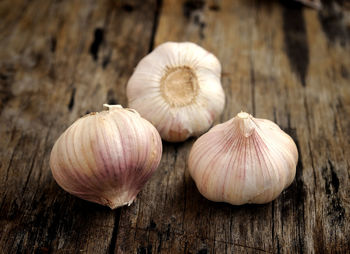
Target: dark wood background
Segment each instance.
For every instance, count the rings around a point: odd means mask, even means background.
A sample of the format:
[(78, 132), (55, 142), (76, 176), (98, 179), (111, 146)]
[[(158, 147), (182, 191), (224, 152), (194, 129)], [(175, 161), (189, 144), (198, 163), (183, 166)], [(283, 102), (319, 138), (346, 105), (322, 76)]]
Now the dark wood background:
[[(266, 0), (177, 1), (173, 0), (122, 1), (68, 0), (2, 0), (0, 4), (0, 244), (0, 253), (275, 253), (350, 253), (350, 169), (350, 2), (341, 0), (323, 1), (323, 9), (318, 11), (293, 4), (291, 0), (280, 1)], [(50, 152), (55, 140), (74, 120), (88, 112), (102, 110), (103, 103), (128, 105), (125, 94), (126, 83), (138, 61), (156, 46), (165, 41), (191, 41), (200, 44), (219, 58), (223, 67), (222, 83), (227, 97), (226, 109), (218, 122), (226, 121), (243, 109), (257, 117), (270, 119), (278, 123), (297, 143), (300, 155), (296, 177), (292, 185), (270, 204), (236, 206), (208, 201), (200, 195), (189, 175), (186, 162), (189, 151), (195, 139), (177, 144), (164, 143), (164, 154), (159, 168), (132, 205), (114, 210), (78, 199), (64, 192), (53, 180), (48, 164)]]

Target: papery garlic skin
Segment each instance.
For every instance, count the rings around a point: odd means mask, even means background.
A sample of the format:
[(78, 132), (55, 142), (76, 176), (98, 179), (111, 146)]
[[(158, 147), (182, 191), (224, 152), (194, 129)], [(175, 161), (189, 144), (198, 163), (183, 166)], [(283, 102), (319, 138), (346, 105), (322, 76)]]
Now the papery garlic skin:
[(240, 205), (248, 203), (255, 203), (260, 204), (267, 203), (273, 200), (287, 187), (291, 184), (295, 176), (298, 154), (297, 148), (291, 137), (284, 132), (274, 123), (268, 120), (255, 118), (245, 112), (241, 112), (234, 118), (222, 124), (217, 125), (199, 138), (194, 144), (190, 152), (188, 164), (190, 174), (194, 180), (200, 193), (210, 200), (220, 202), (226, 202), (235, 205)]
[(108, 206), (112, 209), (121, 206), (132, 203), (138, 193), (158, 166), (161, 158), (162, 150), (161, 139), (156, 129), (148, 121), (144, 119), (135, 111), (116, 106), (108, 106), (110, 110), (97, 113), (91, 113), (75, 121), (57, 140), (51, 152), (50, 165), (53, 176), (58, 184), (66, 191), (83, 199)]
[(220, 82), (221, 70), (221, 65), (217, 58), (212, 54), (194, 43), (186, 42), (181, 43), (167, 42), (159, 46), (148, 55), (141, 60), (137, 66), (127, 85), (127, 94), (129, 107), (134, 108), (155, 126), (164, 140), (172, 142), (177, 142), (186, 140), (189, 136), (198, 136), (207, 131), (217, 117), (222, 113), (225, 102), (225, 96)]

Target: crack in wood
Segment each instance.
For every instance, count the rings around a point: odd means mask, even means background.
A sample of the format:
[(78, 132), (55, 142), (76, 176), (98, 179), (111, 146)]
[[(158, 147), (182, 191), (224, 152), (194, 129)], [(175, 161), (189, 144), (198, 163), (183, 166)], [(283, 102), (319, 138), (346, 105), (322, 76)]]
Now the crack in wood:
[(75, 99), (76, 88), (74, 87), (73, 86), (71, 93), (70, 99), (68, 105), (68, 110), (71, 111), (72, 111), (73, 107), (74, 107)]
[(297, 75), (300, 80), (303, 87), (307, 86), (306, 85), (306, 79), (309, 66), (309, 50), (307, 38), (307, 34), (305, 21), (303, 13), (303, 9), (299, 6), (290, 6), (288, 2), (287, 6), (283, 10), (283, 23), (284, 41), (289, 62), (292, 69)]
[(53, 53), (56, 51), (57, 41), (56, 37), (53, 36), (50, 41), (50, 51)]
[(109, 251), (107, 251), (111, 254), (116, 253), (116, 247), (117, 237), (119, 229), (119, 222), (121, 214), (121, 209), (123, 208), (119, 208), (115, 211), (114, 224), (111, 239), (109, 246)]
[(186, 0), (183, 4), (183, 14), (185, 17), (189, 19), (195, 12), (203, 9), (205, 5), (205, 0)]
[(327, 205), (327, 214), (330, 218), (332, 225), (337, 226), (342, 226), (344, 223), (345, 209), (343, 208), (341, 200), (338, 193), (339, 189), (339, 179), (336, 174), (334, 166), (330, 159), (328, 159), (328, 161), (327, 166), (322, 169), (322, 175), (325, 181), (325, 191), (329, 202)]
[(323, 0), (322, 3), (324, 7), (318, 14), (319, 20), (321, 24), (323, 30), (328, 40), (332, 44), (339, 42), (344, 48), (350, 40), (350, 33), (348, 33), (346, 25), (343, 19), (348, 15), (345, 13), (343, 13), (343, 8), (340, 8), (344, 5), (343, 1), (337, 1)]
[(147, 51), (151, 52), (154, 48), (155, 39), (159, 22), (160, 16), (160, 12), (162, 7), (163, 1), (164, 0), (157, 0), (156, 3), (154, 14), (153, 23), (152, 29), (150, 42), (149, 46), (149, 50)]
[(125, 3), (121, 6), (124, 11), (129, 12), (129, 13), (133, 11), (135, 7), (133, 7), (135, 6), (129, 3)]
[(205, 18), (203, 12), (206, 4), (205, 0), (186, 0), (183, 4), (183, 14), (186, 18), (187, 19), (193, 22), (198, 28), (198, 33), (199, 37), (202, 41), (205, 37), (204, 30), (207, 25), (205, 21)]
[(271, 203), (271, 224), (272, 224), (271, 229), (272, 245), (274, 249), (275, 246), (275, 218), (274, 214), (275, 210), (275, 201), (274, 199)]
[(96, 62), (98, 59), (98, 57), (99, 49), (104, 39), (104, 29), (102, 28), (96, 28), (94, 32), (94, 38), (89, 51), (92, 56), (92, 57)]

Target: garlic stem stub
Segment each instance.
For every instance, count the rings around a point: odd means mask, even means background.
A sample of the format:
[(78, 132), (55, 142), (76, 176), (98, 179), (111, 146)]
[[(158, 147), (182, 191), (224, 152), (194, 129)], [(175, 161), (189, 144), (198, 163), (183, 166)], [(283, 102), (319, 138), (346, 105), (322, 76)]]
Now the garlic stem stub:
[(89, 201), (108, 206), (112, 209), (132, 203), (136, 196), (159, 165), (162, 152), (162, 146), (161, 139), (157, 131), (151, 123), (141, 117), (135, 110), (123, 108), (119, 105), (104, 105), (110, 109), (99, 113), (91, 113), (77, 120), (58, 138), (51, 152), (50, 165), (53, 176), (57, 183), (66, 191), (76, 196)]
[(127, 94), (129, 107), (134, 108), (145, 118), (151, 122), (157, 129), (164, 140), (172, 142), (178, 142), (183, 141), (192, 136), (198, 136), (207, 131), (217, 117), (222, 113), (225, 102), (225, 95), (220, 81), (221, 73), (221, 66), (219, 61), (215, 56), (194, 43), (186, 42), (181, 43), (167, 42), (158, 47), (140, 61), (128, 82), (127, 89)]
[(197, 186), (199, 192), (209, 200), (220, 202), (226, 202), (235, 205), (240, 205), (248, 203), (255, 203), (260, 204), (267, 203), (273, 200), (287, 187), (291, 184), (295, 176), (298, 154), (297, 148), (292, 138), (279, 128), (279, 126), (268, 120), (255, 118), (245, 112), (241, 112), (234, 118), (224, 123), (217, 125), (199, 138), (194, 144), (190, 152), (189, 159), (189, 171)]

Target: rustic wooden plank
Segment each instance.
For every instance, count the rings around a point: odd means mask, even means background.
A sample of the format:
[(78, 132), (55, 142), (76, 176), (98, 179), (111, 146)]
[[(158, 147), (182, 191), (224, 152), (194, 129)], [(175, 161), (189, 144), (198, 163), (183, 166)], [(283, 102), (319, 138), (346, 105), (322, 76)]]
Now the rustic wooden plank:
[(125, 84), (139, 58), (148, 52), (152, 39), (152, 32), (156, 8), (156, 1), (48, 1), (44, 0), (28, 1), (11, 1), (0, 2), (0, 111), (1, 115), (0, 134), (0, 191), (0, 245), (3, 253), (45, 253), (49, 252), (64, 253), (105, 253), (114, 250), (120, 210), (114, 211), (76, 198), (64, 192), (54, 181), (49, 169), (48, 161), (51, 148), (62, 131), (76, 119), (88, 111), (101, 111), (103, 102), (126, 104)]
[(122, 210), (117, 241), (117, 252), (160, 253), (266, 253), (345, 253), (350, 249), (349, 194), (349, 126), (350, 92), (348, 71), (350, 67), (349, 57), (349, 21), (345, 18), (348, 11), (344, 3), (336, 1), (323, 3), (325, 7), (322, 11), (317, 12), (286, 1), (163, 1), (154, 45), (167, 41), (194, 41), (217, 55), (223, 66), (223, 84), (227, 98), (225, 111), (220, 121), (228, 120), (241, 110), (245, 110), (259, 117), (274, 120), (293, 137), (299, 148), (300, 155), (295, 182), (276, 200), (266, 205), (247, 205), (239, 207), (207, 201), (198, 192), (187, 171), (186, 161), (193, 139), (181, 144), (174, 145), (165, 143), (163, 158), (159, 169), (133, 206)]
[[(324, 8), (318, 12), (284, 1), (241, 0), (237, 1), (98, 1), (14, 1), (0, 1), (0, 192), (0, 245), (5, 253), (21, 252), (54, 253), (241, 253), (346, 253), (350, 248), (349, 196), (350, 120), (350, 57), (350, 34), (349, 5), (344, 1), (323, 1)], [(223, 84), (227, 98), (224, 114), (217, 122), (227, 121), (242, 109), (257, 116), (274, 120), (295, 139), (299, 147), (300, 157), (295, 181), (278, 199), (269, 204), (236, 206), (208, 201), (199, 194), (188, 173), (186, 160), (194, 139), (178, 144), (164, 143), (164, 154), (159, 169), (132, 205), (115, 211), (77, 199), (61, 190), (54, 182), (49, 171), (48, 158), (53, 142), (71, 122), (88, 111), (99, 111), (103, 102), (126, 104), (125, 85), (136, 63), (153, 47), (167, 40), (180, 41), (188, 40), (198, 43), (218, 56), (223, 66)]]

